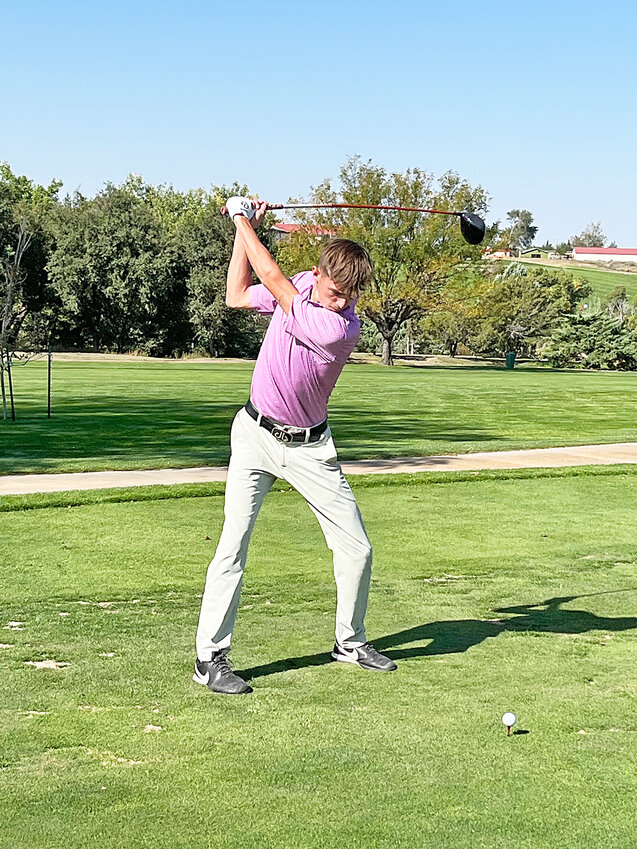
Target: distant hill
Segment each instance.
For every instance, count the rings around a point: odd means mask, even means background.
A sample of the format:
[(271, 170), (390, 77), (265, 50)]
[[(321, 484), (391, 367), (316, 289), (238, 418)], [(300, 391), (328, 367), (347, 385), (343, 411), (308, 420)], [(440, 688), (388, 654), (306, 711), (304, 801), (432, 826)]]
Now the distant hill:
[(617, 286), (625, 286), (628, 298), (632, 301), (637, 295), (637, 273), (624, 273), (574, 265), (570, 262), (543, 262), (536, 260), (519, 260), (535, 265), (540, 265), (552, 267), (559, 267), (572, 272), (577, 280), (587, 278), (597, 296), (603, 299)]

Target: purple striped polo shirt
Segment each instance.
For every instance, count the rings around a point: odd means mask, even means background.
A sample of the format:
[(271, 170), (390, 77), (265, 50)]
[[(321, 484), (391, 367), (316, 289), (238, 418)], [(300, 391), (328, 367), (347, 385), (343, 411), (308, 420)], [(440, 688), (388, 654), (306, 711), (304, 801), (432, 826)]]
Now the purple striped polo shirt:
[(251, 397), (254, 405), (261, 413), (283, 424), (306, 428), (322, 422), (327, 416), (327, 403), (339, 376), (360, 335), (360, 323), (352, 303), (340, 312), (331, 311), (310, 299), (315, 279), (312, 271), (300, 273), (290, 280), (300, 293), (293, 299), (288, 316), (263, 284), (253, 285), (249, 290), (252, 307), (262, 314), (271, 314), (272, 318), (257, 359), (252, 378)]

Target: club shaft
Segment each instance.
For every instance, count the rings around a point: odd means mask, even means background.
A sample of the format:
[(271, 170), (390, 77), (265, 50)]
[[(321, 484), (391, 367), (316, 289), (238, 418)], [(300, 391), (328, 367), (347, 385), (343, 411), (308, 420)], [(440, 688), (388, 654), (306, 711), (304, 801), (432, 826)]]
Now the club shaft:
[[(319, 204), (280, 204), (268, 204), (268, 209), (272, 210), (293, 209), (374, 209), (386, 211), (398, 211), (448, 215), (455, 216), (460, 216), (462, 212), (397, 206), (358, 204), (341, 203)], [(223, 206), (220, 211), (222, 215), (227, 214), (227, 209)]]
[[(290, 209), (294, 210), (309, 209), (368, 209), (384, 211), (394, 211), (418, 213), (437, 214), (459, 217), (462, 236), (469, 245), (477, 245), (483, 241), (486, 229), (484, 221), (476, 214), (465, 211), (455, 211), (387, 205), (343, 203), (307, 204), (267, 204), (268, 208), (274, 210)], [(222, 207), (220, 211), (222, 215), (228, 215), (227, 207)], [(254, 201), (252, 206), (256, 208)]]
[(286, 209), (335, 209), (339, 208), (354, 209), (373, 209), (389, 211), (399, 211), (449, 215), (456, 216), (460, 215), (460, 212), (398, 206), (361, 204), (341, 203), (331, 203), (327, 204), (268, 204), (268, 208), (273, 210)]

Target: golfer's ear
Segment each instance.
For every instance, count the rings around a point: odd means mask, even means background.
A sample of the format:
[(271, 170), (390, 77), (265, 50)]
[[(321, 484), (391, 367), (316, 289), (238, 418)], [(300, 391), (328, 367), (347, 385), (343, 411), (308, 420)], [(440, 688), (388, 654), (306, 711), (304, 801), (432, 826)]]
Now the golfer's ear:
[(313, 266), (312, 268), (312, 272), (315, 278), (318, 278), (318, 276), (320, 272), (318, 267), (317, 266)]

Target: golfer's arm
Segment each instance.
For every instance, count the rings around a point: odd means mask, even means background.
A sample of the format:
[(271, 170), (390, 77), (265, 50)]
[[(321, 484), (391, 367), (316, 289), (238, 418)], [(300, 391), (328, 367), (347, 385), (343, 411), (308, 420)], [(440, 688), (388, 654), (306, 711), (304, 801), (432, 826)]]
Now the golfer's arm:
[(237, 232), (235, 236), (232, 254), (227, 273), (226, 294), (226, 303), (228, 307), (245, 309), (251, 307), (249, 288), (252, 284), (252, 273), (241, 235)]
[(290, 310), (293, 298), (298, 295), (298, 291), (289, 280), (281, 271), (273, 258), (266, 248), (262, 244), (247, 218), (235, 216), (235, 222), (237, 230), (237, 235), (241, 237), (248, 260), (258, 278), (266, 287), (287, 315)]

